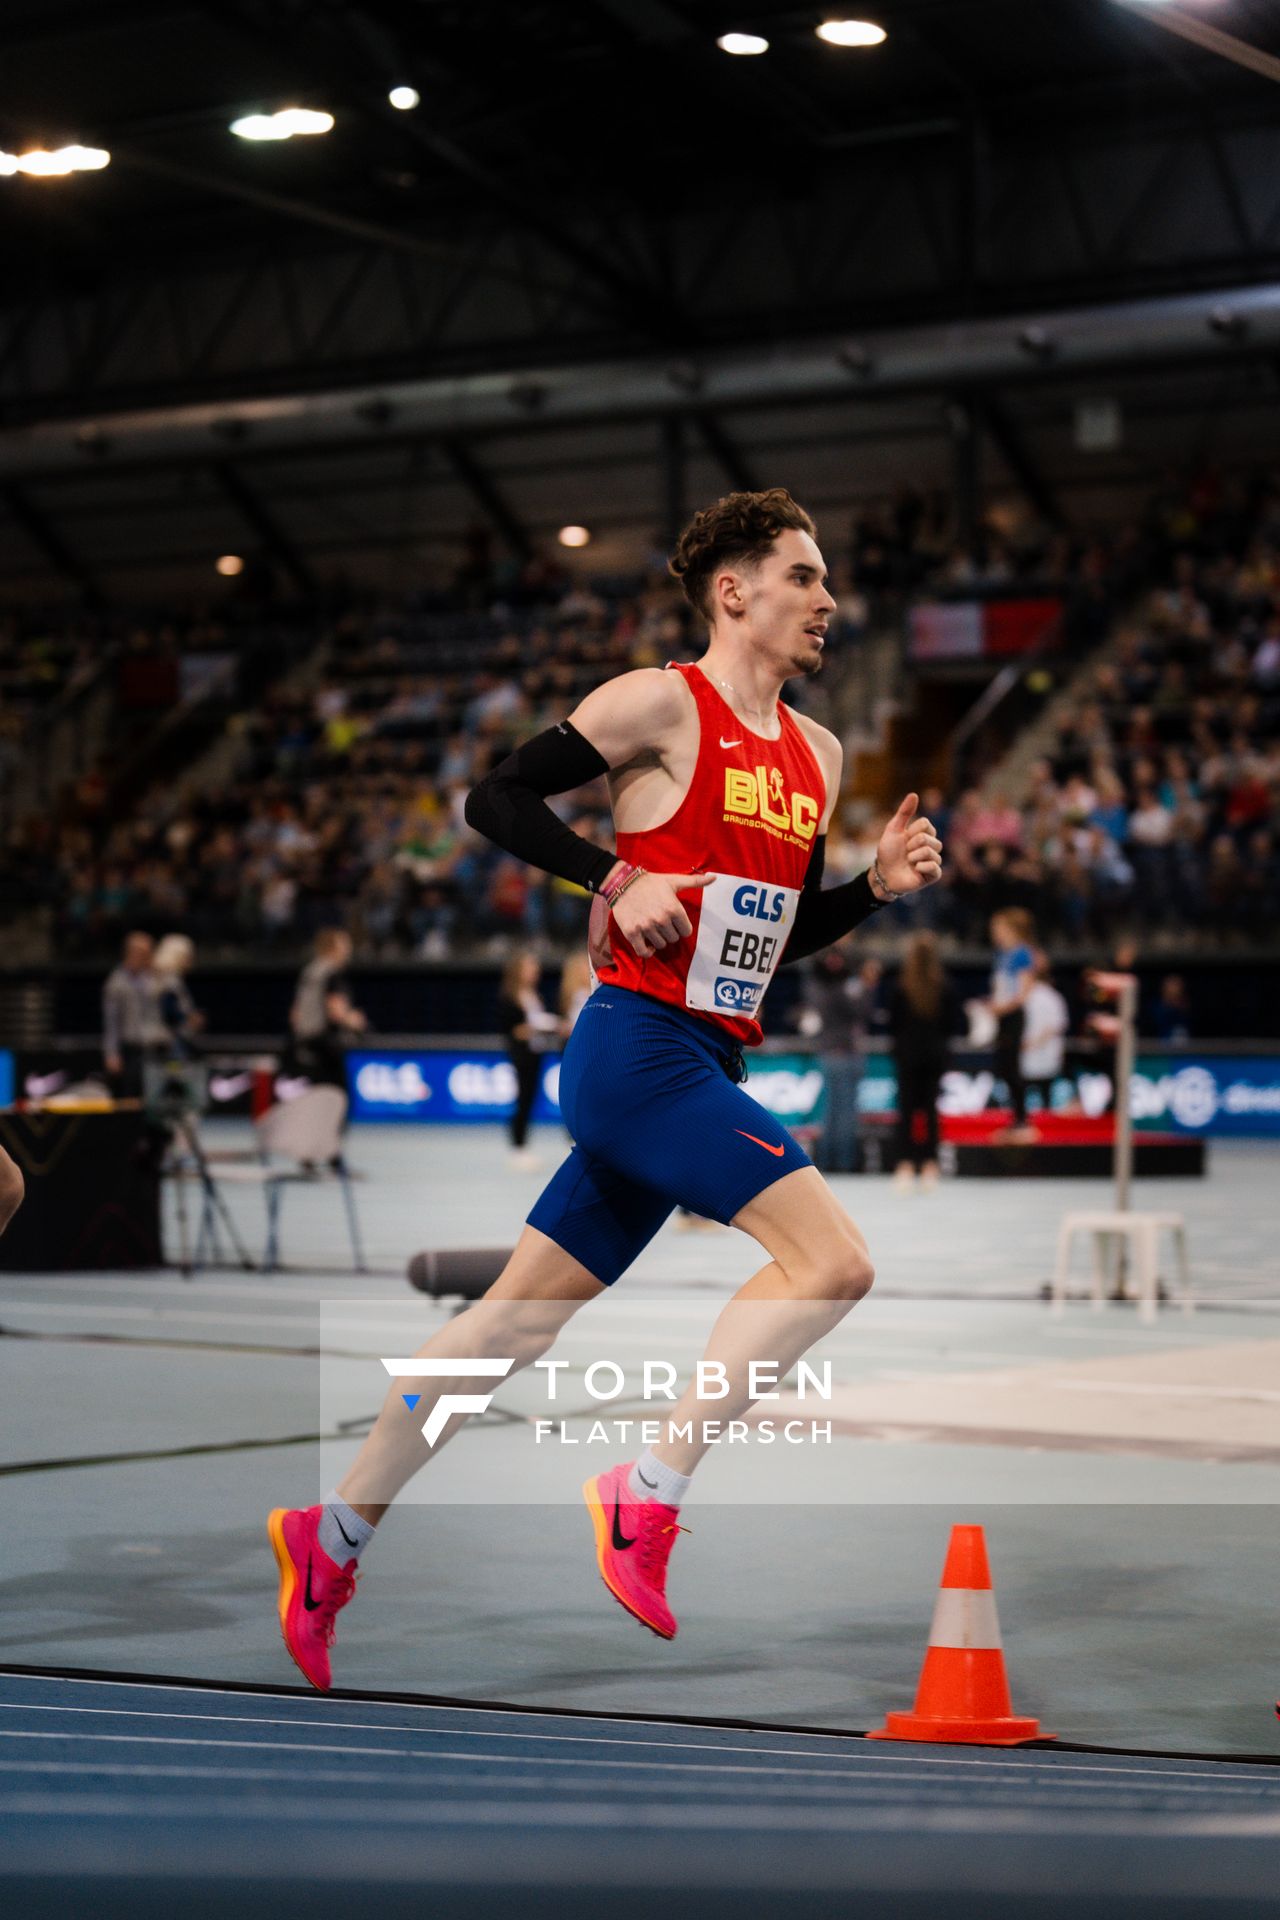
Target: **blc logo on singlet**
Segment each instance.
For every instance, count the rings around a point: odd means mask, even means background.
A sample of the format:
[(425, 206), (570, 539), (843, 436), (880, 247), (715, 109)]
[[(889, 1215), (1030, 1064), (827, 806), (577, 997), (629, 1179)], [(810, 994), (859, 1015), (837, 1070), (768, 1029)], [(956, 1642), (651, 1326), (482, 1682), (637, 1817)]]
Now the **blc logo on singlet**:
[(750, 823), (804, 844), (813, 842), (822, 810), (816, 797), (798, 792), (787, 793), (782, 770), (759, 764), (753, 771), (737, 768), (725, 769), (724, 817)]

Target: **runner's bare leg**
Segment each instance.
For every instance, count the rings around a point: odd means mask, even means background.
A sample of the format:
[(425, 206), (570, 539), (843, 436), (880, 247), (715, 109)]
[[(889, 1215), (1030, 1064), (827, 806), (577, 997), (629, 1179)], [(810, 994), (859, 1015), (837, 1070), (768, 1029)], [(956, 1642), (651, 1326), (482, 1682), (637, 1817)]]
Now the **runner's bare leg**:
[[(526, 1225), (503, 1273), (480, 1301), (448, 1322), (419, 1349), (417, 1357), (441, 1360), (511, 1357), (513, 1374), (545, 1354), (575, 1311), (607, 1290), (589, 1271), (538, 1230)], [(433, 1445), (428, 1445), (420, 1429), (440, 1393), (456, 1390), (458, 1381), (406, 1378), (393, 1381), (375, 1424), (338, 1488), (341, 1498), (371, 1524), (377, 1524), (401, 1488), (437, 1453), (470, 1416), (453, 1415)], [(402, 1396), (407, 1391), (422, 1396), (408, 1419)]]
[(703, 1357), (724, 1367), (730, 1392), (721, 1398), (699, 1397), (695, 1381), (663, 1418), (669, 1436), (673, 1428), (691, 1428), (691, 1439), (666, 1437), (651, 1450), (657, 1458), (680, 1474), (690, 1475), (712, 1443), (703, 1439), (704, 1425), (742, 1416), (756, 1401), (748, 1386), (751, 1362), (775, 1365), (779, 1381), (805, 1352), (834, 1328), (869, 1289), (875, 1276), (864, 1238), (814, 1167), (795, 1170), (769, 1186), (738, 1213), (732, 1224), (755, 1238), (774, 1258), (738, 1291), (719, 1316)]

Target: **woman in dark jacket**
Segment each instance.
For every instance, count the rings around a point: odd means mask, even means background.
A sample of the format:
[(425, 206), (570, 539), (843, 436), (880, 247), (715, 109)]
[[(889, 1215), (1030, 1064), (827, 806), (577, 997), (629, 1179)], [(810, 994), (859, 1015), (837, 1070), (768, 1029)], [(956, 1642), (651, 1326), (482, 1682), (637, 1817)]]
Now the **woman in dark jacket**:
[(923, 1187), (935, 1186), (938, 1176), (938, 1130), (937, 1097), (950, 1037), (959, 1030), (959, 1004), (942, 967), (934, 934), (922, 930), (911, 937), (890, 1003), (889, 1024), (898, 1084), (898, 1116), (896, 1181), (900, 1188), (910, 1188), (918, 1176)]

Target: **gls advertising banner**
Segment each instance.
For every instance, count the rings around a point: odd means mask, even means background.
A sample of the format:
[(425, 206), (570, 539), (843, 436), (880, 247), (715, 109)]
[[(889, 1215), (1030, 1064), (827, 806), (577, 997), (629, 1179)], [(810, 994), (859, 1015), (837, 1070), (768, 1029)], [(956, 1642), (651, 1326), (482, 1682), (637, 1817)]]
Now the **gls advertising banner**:
[[(515, 1103), (517, 1088), (515, 1070), (502, 1052), (404, 1052), (353, 1050), (346, 1056), (352, 1120), (462, 1122), (495, 1122), (507, 1119)], [(559, 1057), (550, 1055), (543, 1069), (533, 1117), (537, 1121), (558, 1121)]]
[[(1133, 1078), (1132, 1111), (1139, 1128), (1198, 1136), (1280, 1138), (1280, 1056), (1172, 1055), (1141, 1054)], [(382, 1121), (499, 1122), (509, 1116), (515, 1097), (515, 1071), (501, 1052), (358, 1051), (347, 1056), (353, 1119)], [(811, 1055), (763, 1054), (751, 1062), (746, 1091), (787, 1126), (813, 1125), (822, 1119), (825, 1087), (821, 1063)], [(975, 1060), (973, 1067), (952, 1067), (943, 1077), (938, 1104), (943, 1115), (972, 1115), (1003, 1103), (1003, 1090), (987, 1066)], [(1077, 1106), (1091, 1117), (1108, 1111), (1113, 1097), (1112, 1075), (1100, 1063), (1063, 1074), (1053, 1088), (1054, 1107)], [(867, 1114), (891, 1114), (896, 1108), (896, 1080), (891, 1058), (877, 1053), (864, 1061), (858, 1106)], [(534, 1118), (558, 1121), (559, 1059), (550, 1056), (543, 1070)]]
[[(347, 1054), (352, 1120), (464, 1122), (500, 1122), (510, 1115), (516, 1096), (516, 1075), (508, 1059), (500, 1052), (360, 1050)], [(801, 1055), (772, 1055), (752, 1064), (746, 1090), (787, 1125), (810, 1123), (820, 1113), (824, 1082), (821, 1069), (815, 1059)], [(550, 1055), (542, 1071), (534, 1120), (558, 1121), (559, 1057)]]

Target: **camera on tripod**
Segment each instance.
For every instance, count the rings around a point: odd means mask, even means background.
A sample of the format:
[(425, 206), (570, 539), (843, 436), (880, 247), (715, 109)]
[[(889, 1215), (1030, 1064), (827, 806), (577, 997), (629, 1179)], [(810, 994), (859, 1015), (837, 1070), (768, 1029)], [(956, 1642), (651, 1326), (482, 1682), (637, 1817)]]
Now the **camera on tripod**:
[[(241, 1269), (248, 1271), (255, 1268), (211, 1170), (196, 1124), (209, 1107), (208, 1069), (205, 1063), (180, 1060), (152, 1060), (143, 1064), (142, 1111), (163, 1145), (164, 1169), (174, 1182), (180, 1243), (180, 1269), (188, 1277), (205, 1248), (217, 1251), (219, 1222), (225, 1232)], [(195, 1251), (191, 1246), (186, 1199), (187, 1178), (194, 1178), (204, 1194)]]
[(170, 1131), (207, 1112), (209, 1103), (208, 1067), (200, 1062), (172, 1060), (146, 1062), (143, 1071), (143, 1109), (148, 1120)]

